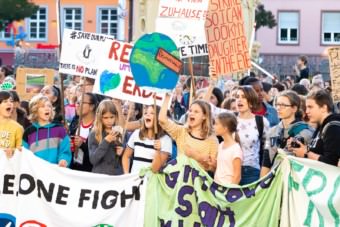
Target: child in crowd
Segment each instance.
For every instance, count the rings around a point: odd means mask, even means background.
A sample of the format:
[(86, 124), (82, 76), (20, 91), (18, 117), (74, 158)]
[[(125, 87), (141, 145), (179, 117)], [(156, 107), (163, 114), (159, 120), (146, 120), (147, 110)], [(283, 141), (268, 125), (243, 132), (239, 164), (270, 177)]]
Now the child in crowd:
[(30, 127), (26, 128), (23, 137), (23, 146), (28, 149), (32, 151), (35, 155), (51, 163), (56, 164), (62, 167), (66, 167), (70, 165), (71, 161), (70, 140), (69, 136), (64, 128), (62, 124), (52, 122), (54, 117), (54, 113), (52, 105), (48, 97), (39, 94), (33, 97), (29, 105), (30, 113), (29, 118), (33, 124)]
[(214, 171), (216, 167), (216, 157), (218, 145), (218, 140), (212, 133), (212, 129), (211, 110), (209, 104), (201, 100), (197, 100), (192, 103), (189, 109), (187, 124), (187, 126), (178, 125), (167, 117), (167, 109), (170, 99), (170, 95), (166, 94), (159, 116), (159, 122), (162, 127), (176, 142), (179, 156), (184, 154), (200, 163), (205, 170)]
[(163, 130), (157, 122), (158, 133), (155, 135), (154, 128), (154, 122), (158, 112), (159, 112), (159, 107), (156, 108), (158, 111), (155, 111), (153, 106), (145, 106), (144, 109), (143, 120), (143, 124), (141, 128), (134, 131), (129, 140), (127, 144), (127, 148), (125, 149), (122, 161), (124, 173), (129, 173), (130, 161), (131, 156), (133, 155), (131, 172), (138, 172), (141, 168), (151, 166), (152, 172), (158, 172), (160, 168), (164, 165), (172, 151), (172, 141), (170, 137), (165, 134)]
[(49, 99), (52, 104), (55, 113), (53, 121), (56, 122), (60, 123), (64, 120), (63, 119), (61, 108), (61, 105), (60, 90), (57, 86), (53, 85), (47, 85), (39, 92), (43, 95), (49, 98)]
[(21, 148), (22, 144), (23, 127), (15, 121), (11, 119), (11, 117), (13, 109), (13, 100), (9, 92), (5, 91), (0, 91), (0, 149), (4, 150), (5, 151), (8, 158), (12, 156), (16, 148)]
[(226, 113), (220, 113), (215, 120), (215, 124), (214, 127), (216, 135), (223, 137), (224, 141), (220, 144), (218, 148), (217, 161), (217, 166), (216, 171), (214, 177), (215, 182), (222, 185), (231, 184), (239, 184), (241, 177), (241, 169), (243, 156), (241, 148), (239, 142), (239, 138), (237, 132), (237, 120), (234, 114), (224, 112)]
[(94, 126), (88, 138), (88, 145), (90, 157), (90, 161), (93, 165), (92, 172), (96, 173), (100, 173), (112, 175), (119, 175), (123, 174), (123, 172), (119, 157), (117, 157), (122, 155), (123, 149), (122, 145), (119, 140), (119, 137), (121, 137), (121, 131), (116, 131), (114, 126), (118, 125), (119, 118), (117, 110), (114, 103), (110, 100), (103, 100), (98, 106), (95, 119)]

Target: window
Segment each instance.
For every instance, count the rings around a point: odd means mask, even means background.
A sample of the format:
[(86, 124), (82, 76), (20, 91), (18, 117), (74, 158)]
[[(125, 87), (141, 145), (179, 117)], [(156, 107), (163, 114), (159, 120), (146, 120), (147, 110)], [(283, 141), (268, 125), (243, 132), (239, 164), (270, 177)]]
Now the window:
[(82, 30), (82, 9), (80, 8), (64, 8), (64, 28), (66, 28), (76, 30)]
[(283, 44), (298, 44), (299, 33), (298, 28), (299, 30), (299, 13), (297, 12), (279, 12), (279, 17), (278, 21), (279, 25), (279, 38), (278, 43)]
[(113, 8), (102, 8), (100, 9), (99, 10), (99, 27), (98, 32), (102, 34), (111, 35), (117, 38), (118, 28), (118, 14), (117, 9)]
[(5, 28), (4, 30), (0, 32), (0, 39), (11, 39), (12, 35), (12, 33), (11, 29), (9, 29)]
[(40, 8), (36, 13), (29, 18), (28, 26), (28, 30), (29, 38), (32, 40), (46, 39), (47, 37), (47, 8)]
[(323, 13), (322, 14), (322, 44), (340, 44), (340, 12), (325, 12)]
[[(209, 60), (208, 56), (195, 56), (197, 57), (192, 57), (192, 65), (193, 73), (195, 76), (202, 77), (207, 77), (209, 74)], [(186, 75), (190, 75), (190, 71), (189, 69), (190, 65), (189, 62), (189, 58), (184, 58), (183, 60), (182, 58), (183, 64), (183, 66), (180, 74)]]

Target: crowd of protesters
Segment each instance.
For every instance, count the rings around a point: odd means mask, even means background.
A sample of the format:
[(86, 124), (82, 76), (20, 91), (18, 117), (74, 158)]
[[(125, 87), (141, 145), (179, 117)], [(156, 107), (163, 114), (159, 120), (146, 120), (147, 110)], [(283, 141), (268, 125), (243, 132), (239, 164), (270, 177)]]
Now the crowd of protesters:
[[(337, 107), (332, 100), (332, 92), (329, 83), (324, 82), (321, 73), (311, 77), (307, 65), (307, 58), (301, 55), (294, 70), (296, 74), (279, 81), (274, 77), (258, 76), (252, 73), (238, 81), (231, 80), (219, 82), (212, 67), (210, 71), (210, 81), (198, 82), (182, 76), (172, 94), (167, 93), (161, 107), (147, 106), (115, 99), (91, 93), (95, 81), (74, 76), (62, 92), (57, 85), (46, 86), (28, 102), (21, 101), (16, 91), (0, 91), (0, 146), (10, 159), (16, 149), (27, 148), (37, 156), (51, 163), (76, 170), (113, 175), (118, 175), (136, 172), (145, 167), (151, 167), (153, 172), (157, 172), (170, 160), (182, 154), (195, 160), (220, 184), (248, 184), (267, 174), (279, 161), (277, 157), (280, 149), (288, 155), (311, 159), (338, 167), (340, 155), (340, 115)], [(8, 68), (2, 66), (0, 76), (1, 83), (9, 76)], [(195, 90), (195, 95), (191, 94), (190, 90)], [(64, 112), (61, 108), (64, 101)], [(63, 91), (64, 99), (60, 98)]]

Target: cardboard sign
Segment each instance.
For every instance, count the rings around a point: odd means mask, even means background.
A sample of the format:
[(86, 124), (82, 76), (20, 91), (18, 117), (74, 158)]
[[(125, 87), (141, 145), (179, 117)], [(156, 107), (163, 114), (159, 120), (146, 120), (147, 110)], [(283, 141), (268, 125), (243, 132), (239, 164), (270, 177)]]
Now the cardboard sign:
[(17, 68), (16, 75), (16, 90), (22, 101), (23, 100), (29, 100), (35, 95), (40, 93), (40, 91), (44, 86), (49, 85), (53, 85), (54, 81), (54, 77), (56, 73), (56, 71), (52, 69), (46, 69), (26, 68)]
[(340, 100), (340, 47), (334, 47), (328, 49), (328, 55), (330, 64), (330, 73), (331, 79), (332, 91), (333, 101), (335, 102), (339, 102)]
[(163, 65), (167, 67), (176, 73), (179, 74), (181, 70), (182, 66), (182, 62), (178, 59), (172, 55), (162, 48), (159, 48), (159, 49), (156, 56), (156, 60), (163, 64)]
[(246, 35), (245, 34), (244, 23), (241, 0), (235, 0), (233, 1), (222, 1), (218, 3), (214, 1), (211, 1), (205, 23), (205, 31), (208, 44), (209, 60), (211, 65), (215, 66), (217, 75), (223, 75), (231, 73), (245, 71), (251, 67), (250, 59)]
[(207, 13), (209, 0), (192, 1), (182, 0), (160, 0), (158, 15), (156, 22), (156, 32), (164, 33), (174, 40), (179, 50), (181, 59), (194, 56), (202, 56), (208, 54), (208, 50), (204, 30), (204, 24)]

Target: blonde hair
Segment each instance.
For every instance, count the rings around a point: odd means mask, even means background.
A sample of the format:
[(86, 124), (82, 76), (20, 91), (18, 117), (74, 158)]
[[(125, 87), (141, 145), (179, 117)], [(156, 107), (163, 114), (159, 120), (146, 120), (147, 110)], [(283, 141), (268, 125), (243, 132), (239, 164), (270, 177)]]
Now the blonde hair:
[(43, 94), (39, 94), (35, 96), (34, 96), (29, 103), (29, 106), (30, 114), (28, 118), (31, 122), (37, 122), (38, 120), (38, 109), (43, 106), (46, 102), (49, 102), (51, 105), (51, 113), (49, 121), (51, 122), (54, 118), (55, 112), (52, 104), (48, 97), (41, 95)]
[(102, 118), (105, 113), (110, 113), (112, 114), (116, 117), (114, 125), (117, 125), (119, 118), (117, 109), (113, 102), (110, 100), (106, 99), (106, 100), (101, 101), (97, 109), (95, 118), (94, 125), (93, 129), (95, 133), (95, 137), (98, 143), (102, 142), (102, 134), (104, 130), (104, 128), (102, 122)]
[[(202, 138), (206, 139), (208, 137), (212, 134), (212, 123), (211, 110), (210, 106), (206, 101), (200, 100), (195, 100), (191, 105), (191, 106), (195, 104), (199, 106), (201, 109), (205, 118), (202, 122), (201, 127), (202, 128), (201, 133)], [(188, 128), (188, 132), (191, 132), (191, 128), (189, 126)]]

